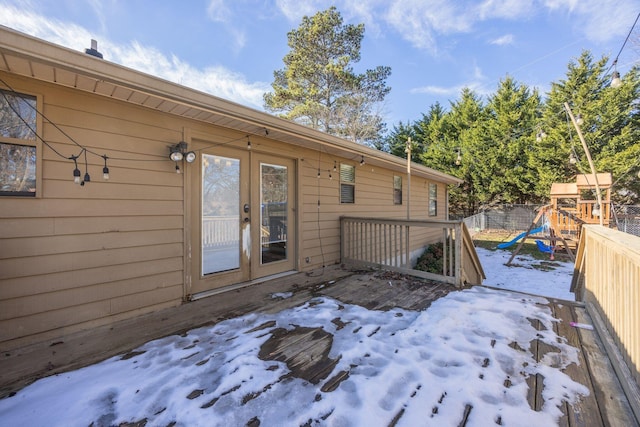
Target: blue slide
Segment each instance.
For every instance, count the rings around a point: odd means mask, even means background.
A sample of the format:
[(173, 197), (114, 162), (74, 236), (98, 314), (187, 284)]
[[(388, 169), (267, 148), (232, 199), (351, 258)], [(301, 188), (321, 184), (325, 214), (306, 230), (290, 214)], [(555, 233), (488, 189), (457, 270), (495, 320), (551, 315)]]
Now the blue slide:
[[(510, 241), (501, 243), (497, 245), (497, 248), (502, 249), (508, 248), (519, 240), (523, 238), (527, 233), (523, 232)], [(545, 230), (546, 226), (544, 224), (543, 226), (533, 229), (528, 233), (531, 234), (536, 234), (541, 232)]]

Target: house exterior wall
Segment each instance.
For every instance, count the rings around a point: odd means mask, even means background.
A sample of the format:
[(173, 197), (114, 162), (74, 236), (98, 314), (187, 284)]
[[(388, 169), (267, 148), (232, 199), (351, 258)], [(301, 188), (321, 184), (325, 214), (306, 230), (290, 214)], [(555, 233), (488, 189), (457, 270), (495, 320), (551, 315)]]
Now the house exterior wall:
[[(188, 173), (176, 174), (174, 163), (168, 159), (168, 147), (182, 140), (190, 141), (190, 134), (207, 134), (240, 148), (247, 147), (242, 133), (73, 89), (1, 72), (0, 76), (17, 91), (37, 95), (45, 118), (39, 133), (50, 146), (66, 156), (79, 153), (79, 148), (51, 122), (91, 151), (109, 156), (110, 181), (102, 180), (103, 160), (93, 155), (87, 157), (92, 181), (81, 187), (73, 183), (73, 162), (58, 156), (49, 148), (41, 145), (38, 154), (42, 160), (38, 173), (42, 183), (35, 198), (1, 197), (0, 202), (0, 351), (43, 341), (59, 339), (66, 334), (141, 315), (183, 303), (186, 295), (187, 250), (189, 235), (188, 197), (199, 197), (189, 191)], [(359, 165), (360, 158), (345, 158), (272, 140), (266, 137), (252, 139), (254, 149), (294, 159), (297, 173), (297, 270), (308, 270), (340, 262), (339, 217), (343, 215), (394, 218), (407, 218), (407, 175), (377, 166)], [(446, 185), (438, 183), (438, 217), (428, 217), (428, 179), (411, 177), (411, 219), (446, 219)], [(341, 204), (339, 198), (339, 172), (333, 172), (334, 162), (356, 165), (355, 204)], [(393, 204), (393, 175), (403, 176), (403, 204)], [(84, 176), (84, 160), (81, 156), (79, 166)]]

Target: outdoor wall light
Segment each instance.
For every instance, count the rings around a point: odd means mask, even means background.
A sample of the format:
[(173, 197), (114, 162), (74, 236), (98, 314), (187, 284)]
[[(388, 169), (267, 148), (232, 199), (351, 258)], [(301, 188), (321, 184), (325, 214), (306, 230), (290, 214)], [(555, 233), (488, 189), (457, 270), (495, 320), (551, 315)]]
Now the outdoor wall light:
[(176, 162), (180, 161), (184, 159), (189, 163), (192, 163), (196, 158), (195, 152), (191, 151), (187, 152), (188, 146), (186, 142), (182, 141), (173, 146), (169, 147), (170, 151), (170, 159)]
[(459, 148), (457, 148), (457, 156), (455, 161), (455, 165), (458, 166), (460, 166), (462, 161), (461, 153), (461, 149)]
[(188, 147), (187, 143), (183, 141), (169, 147), (170, 153), (170, 159), (176, 162), (178, 162), (184, 159), (189, 163), (195, 162), (196, 157), (196, 153), (193, 151), (187, 151)]

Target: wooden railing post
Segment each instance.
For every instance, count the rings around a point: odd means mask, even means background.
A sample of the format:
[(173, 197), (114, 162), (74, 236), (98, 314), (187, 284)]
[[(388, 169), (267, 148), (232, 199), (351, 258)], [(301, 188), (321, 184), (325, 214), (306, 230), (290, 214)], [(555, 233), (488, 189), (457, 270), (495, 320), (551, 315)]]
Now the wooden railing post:
[(462, 222), (455, 225), (454, 231), (455, 235), (454, 237), (455, 247), (455, 254), (454, 258), (455, 262), (455, 272), (456, 286), (460, 287), (463, 285), (462, 270), (463, 261), (462, 258), (462, 246), (463, 242), (462, 229)]

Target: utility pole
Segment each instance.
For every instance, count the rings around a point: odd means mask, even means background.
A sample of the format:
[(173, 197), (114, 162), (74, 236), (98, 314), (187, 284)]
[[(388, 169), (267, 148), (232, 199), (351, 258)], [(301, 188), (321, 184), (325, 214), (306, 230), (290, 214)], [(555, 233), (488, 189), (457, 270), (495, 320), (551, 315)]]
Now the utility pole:
[(406, 144), (406, 148), (405, 152), (407, 153), (407, 193), (407, 220), (410, 220), (410, 209), (411, 187), (411, 137), (408, 137)]
[(604, 208), (602, 204), (601, 192), (598, 180), (596, 171), (592, 160), (590, 152), (587, 145), (580, 128), (567, 102), (565, 101), (564, 106), (576, 130), (587, 158), (591, 171), (594, 177), (596, 190), (596, 195), (598, 206), (600, 211), (599, 218), (599, 224), (603, 227), (603, 214)]

